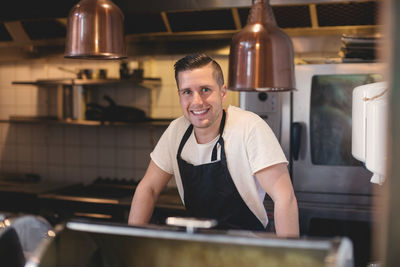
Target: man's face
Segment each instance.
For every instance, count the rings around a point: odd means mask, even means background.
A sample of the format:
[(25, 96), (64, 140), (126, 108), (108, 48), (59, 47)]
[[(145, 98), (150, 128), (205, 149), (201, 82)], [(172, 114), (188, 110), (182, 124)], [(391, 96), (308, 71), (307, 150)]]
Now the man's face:
[(195, 129), (200, 128), (204, 129), (214, 127), (219, 127), (219, 119), (222, 115), (222, 103), (226, 96), (226, 90), (225, 86), (220, 87), (215, 79), (213, 74), (214, 70), (210, 63), (208, 65), (192, 70), (182, 71), (178, 73), (178, 92), (179, 94), (181, 107), (184, 115), (193, 125)]

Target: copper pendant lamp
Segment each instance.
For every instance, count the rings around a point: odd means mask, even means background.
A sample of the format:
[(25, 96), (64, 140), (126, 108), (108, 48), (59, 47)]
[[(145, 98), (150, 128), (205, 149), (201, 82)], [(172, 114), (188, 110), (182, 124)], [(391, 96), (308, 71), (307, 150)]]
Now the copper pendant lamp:
[(293, 47), (290, 37), (277, 27), (273, 12), (268, 0), (254, 0), (249, 15), (247, 25), (239, 32), (233, 36), (230, 49), (229, 64), (229, 74), (228, 89), (238, 91), (287, 91), (294, 90), (294, 76)]
[(111, 0), (82, 0), (72, 8), (69, 14), (68, 20), (67, 31), (65, 55), (66, 58), (91, 59), (119, 59), (127, 57), (126, 53), (124, 35), (124, 16), (120, 9)]

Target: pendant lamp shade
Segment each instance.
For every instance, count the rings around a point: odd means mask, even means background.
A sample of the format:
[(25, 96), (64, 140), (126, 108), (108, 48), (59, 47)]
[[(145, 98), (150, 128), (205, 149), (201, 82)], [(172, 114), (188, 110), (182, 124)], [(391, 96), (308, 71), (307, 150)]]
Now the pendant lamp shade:
[(289, 36), (277, 27), (273, 12), (268, 0), (253, 0), (253, 4), (250, 11), (247, 24), (242, 30), (233, 36), (230, 49), (229, 64), (229, 74), (228, 89), (238, 91), (287, 91), (294, 90), (294, 77), (293, 48), (291, 40)]
[(124, 35), (124, 16), (120, 9), (111, 0), (82, 0), (72, 8), (69, 14), (67, 28), (66, 47), (64, 56), (67, 58), (90, 59), (116, 59), (127, 58), (126, 53)]

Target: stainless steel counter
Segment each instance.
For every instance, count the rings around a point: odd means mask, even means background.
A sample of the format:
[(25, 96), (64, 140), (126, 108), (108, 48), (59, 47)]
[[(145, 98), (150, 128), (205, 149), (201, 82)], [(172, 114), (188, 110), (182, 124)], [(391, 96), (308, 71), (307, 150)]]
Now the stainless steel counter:
[(305, 266), (309, 267), (320, 266), (353, 267), (352, 246), (351, 241), (346, 238), (322, 239), (281, 239), (265, 233), (261, 233), (245, 231), (217, 231), (193, 233), (189, 233), (171, 228), (163, 227), (154, 228), (136, 227), (114, 224), (87, 223), (76, 221), (71, 221), (56, 231), (55, 237), (49, 237), (35, 253), (28, 266), (117, 266), (184, 267), (225, 266), (233, 267), (238, 266)]

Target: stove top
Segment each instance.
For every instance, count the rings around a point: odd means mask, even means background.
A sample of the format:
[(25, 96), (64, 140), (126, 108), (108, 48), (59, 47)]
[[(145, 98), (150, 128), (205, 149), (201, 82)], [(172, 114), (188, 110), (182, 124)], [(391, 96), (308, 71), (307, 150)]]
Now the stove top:
[(110, 204), (120, 204), (129, 205), (132, 197), (137, 186), (138, 182), (133, 180), (104, 178), (98, 177), (92, 184), (86, 185), (78, 185), (73, 187), (63, 188), (62, 189), (53, 191), (49, 193), (39, 195), (40, 198), (51, 198), (55, 199), (75, 201), (84, 202), (99, 203)]
[(51, 192), (55, 190), (64, 189), (71, 187), (77, 186), (77, 183), (66, 183), (52, 182), (30, 181), (24, 181), (2, 180), (0, 179), (0, 191), (4, 192), (17, 193), (33, 194), (34, 195), (42, 193)]

